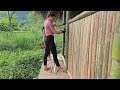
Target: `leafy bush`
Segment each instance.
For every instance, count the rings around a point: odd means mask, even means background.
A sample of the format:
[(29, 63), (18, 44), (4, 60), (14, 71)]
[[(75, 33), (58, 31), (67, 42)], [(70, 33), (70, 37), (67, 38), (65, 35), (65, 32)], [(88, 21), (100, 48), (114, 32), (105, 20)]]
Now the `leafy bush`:
[(9, 27), (4, 21), (0, 20), (0, 30), (3, 31), (9, 31), (11, 29)]
[[(18, 27), (18, 23), (15, 18), (12, 20), (12, 24), (14, 28), (13, 32), (6, 32), (4, 31), (9, 31), (8, 22), (8, 18), (3, 18), (5, 19), (0, 20), (0, 79), (31, 79), (37, 76), (39, 72), (39, 70), (41, 66), (41, 62), (38, 61), (43, 59), (44, 50), (43, 52), (42, 48), (41, 50), (39, 45), (42, 39), (42, 35), (41, 28), (43, 23), (43, 19), (37, 18), (33, 18), (33, 13), (30, 13), (28, 16), (28, 21), (26, 20), (22, 27)], [(59, 35), (55, 36), (55, 42), (57, 47), (58, 53), (61, 53), (62, 45), (62, 38), (61, 40), (62, 35)], [(61, 28), (57, 28), (58, 31)]]
[[(114, 59), (118, 59), (119, 61), (120, 55), (120, 33), (115, 33), (114, 36), (113, 44), (112, 51), (112, 58)], [(115, 60), (112, 61), (111, 74), (111, 78), (114, 79), (120, 79), (120, 64), (118, 60), (118, 62)]]
[[(37, 76), (39, 72), (41, 65), (42, 64), (38, 61), (43, 58), (43, 51), (44, 50), (40, 49), (39, 44), (41, 35), (39, 33), (35, 34), (29, 31), (24, 31), (8, 32), (0, 31), (0, 79), (31, 79)], [(36, 35), (38, 36), (35, 36)]]
[(14, 33), (6, 32), (0, 32), (0, 50), (12, 50), (12, 51), (18, 48), (20, 48), (24, 50), (28, 50), (27, 49), (31, 50), (35, 48), (39, 47), (40, 40), (42, 39), (42, 35), (41, 37), (40, 33), (34, 34), (32, 32), (28, 31), (23, 31), (25, 32), (12, 32)]
[[(9, 23), (8, 19), (5, 18), (5, 19), (0, 20), (0, 31), (10, 31)], [(19, 30), (18, 25), (18, 21), (14, 19), (13, 18), (11, 25), (12, 23), (12, 26), (13, 30), (18, 31)]]
[(39, 62), (40, 58), (42, 58), (43, 54), (41, 54), (42, 51), (37, 49), (33, 51), (31, 50), (24, 50), (18, 49), (14, 52), (6, 51), (0, 51), (0, 56), (1, 54), (0, 61), (0, 79), (31, 79), (35, 77), (37, 77), (38, 73), (39, 75), (39, 70), (41, 66), (41, 62)]

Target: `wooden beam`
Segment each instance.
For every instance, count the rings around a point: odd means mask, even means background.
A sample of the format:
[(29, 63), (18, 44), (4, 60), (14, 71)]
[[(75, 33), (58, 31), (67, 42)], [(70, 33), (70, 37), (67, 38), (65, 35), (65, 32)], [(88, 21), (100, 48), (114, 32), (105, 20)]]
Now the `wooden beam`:
[[(62, 48), (62, 54), (64, 57), (65, 45), (65, 32), (63, 35)], [(65, 20), (66, 16), (66, 11), (63, 11), (63, 23), (67, 22), (66, 21), (66, 18)], [(65, 28), (64, 29), (65, 31)]]
[(97, 12), (98, 11), (84, 11), (84, 12), (78, 15), (72, 19), (67, 22), (70, 23), (71, 23), (84, 18), (93, 14)]
[(66, 63), (66, 70), (68, 70), (68, 53), (69, 41), (69, 26), (68, 22), (70, 14), (70, 11), (66, 11), (66, 57), (65, 55)]

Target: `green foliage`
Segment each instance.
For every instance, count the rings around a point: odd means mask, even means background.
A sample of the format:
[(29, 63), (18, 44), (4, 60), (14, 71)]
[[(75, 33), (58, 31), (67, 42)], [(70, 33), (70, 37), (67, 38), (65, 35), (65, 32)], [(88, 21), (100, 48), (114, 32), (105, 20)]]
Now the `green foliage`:
[(32, 20), (34, 20), (35, 19), (34, 14), (34, 10), (33, 12), (29, 12), (27, 16), (27, 19)]
[[(112, 57), (113, 59), (117, 59), (120, 60), (120, 33), (115, 33), (113, 43), (112, 53)], [(118, 62), (114, 60), (112, 61), (111, 74), (111, 78), (114, 79), (120, 79), (120, 62)]]
[[(2, 11), (4, 12), (0, 12), (0, 19), (1, 17), (0, 22), (0, 31), (10, 31), (9, 22), (8, 14), (7, 11)], [(17, 30), (18, 31), (19, 30), (18, 25), (18, 21), (16, 19), (16, 15), (14, 13), (12, 20), (12, 24), (11, 22), (13, 29), (13, 30)]]
[[(3, 19), (1, 20), (0, 21), (0, 31), (9, 31), (10, 30), (9, 23), (8, 19)], [(19, 31), (17, 30), (19, 30), (18, 26), (18, 22), (16, 20), (12, 20), (12, 24), (13, 30)]]
[(55, 42), (57, 50), (57, 53), (61, 53), (62, 49), (62, 35), (55, 35)]
[(119, 33), (115, 33), (114, 38), (113, 44), (112, 55), (113, 58), (120, 58), (120, 40), (119, 42), (120, 38), (120, 34)]
[(114, 60), (113, 62), (112, 60), (112, 66), (111, 71), (110, 75), (111, 73), (111, 79), (120, 79), (120, 63), (118, 63), (118, 62)]
[(9, 31), (10, 30), (9, 27), (4, 21), (0, 20), (0, 31)]
[(40, 42), (41, 35), (39, 35), (39, 33), (35, 35), (31, 32), (27, 31), (23, 31), (25, 32), (15, 32), (11, 33), (7, 32), (0, 32), (0, 50), (12, 50), (12, 51), (18, 48), (20, 48), (24, 50), (29, 49), (31, 50), (37, 47), (40, 47), (38, 46)]
[(27, 26), (25, 26), (19, 29), (22, 31), (30, 31), (30, 28)]
[(41, 63), (39, 61), (42, 56), (41, 51), (42, 50), (37, 50), (37, 49), (33, 51), (31, 50), (24, 50), (18, 49), (14, 52), (8, 51), (0, 51), (0, 56), (1, 54), (0, 61), (0, 79), (31, 79), (37, 76), (39, 72), (40, 66), (41, 68)]
[(39, 45), (40, 41), (40, 34), (37, 38), (39, 39), (36, 39), (36, 37), (32, 32), (24, 31), (9, 32), (5, 32), (1, 31), (0, 34), (0, 79), (31, 79), (37, 76), (39, 72), (40, 66), (41, 68), (41, 63), (38, 61), (43, 58), (43, 50), (39, 48), (41, 47)]
[[(12, 21), (12, 24), (14, 28), (13, 32), (6, 32), (4, 31), (9, 31), (8, 22), (8, 18), (6, 17), (0, 20), (0, 79), (31, 79), (37, 76), (39, 72), (40, 66), (41, 68), (41, 63), (42, 62), (38, 61), (43, 59), (44, 52), (45, 51), (41, 49), (40, 46), (39, 46), (42, 39), (42, 34), (41, 29), (43, 25), (43, 18), (38, 17), (34, 17), (34, 12), (30, 12), (27, 18), (27, 20), (23, 21), (24, 24), (20, 27), (18, 26), (19, 22), (14, 17)], [(61, 53), (62, 45), (62, 35), (55, 35), (55, 41), (57, 48), (58, 53)], [(62, 28), (57, 28), (55, 29), (59, 31)]]

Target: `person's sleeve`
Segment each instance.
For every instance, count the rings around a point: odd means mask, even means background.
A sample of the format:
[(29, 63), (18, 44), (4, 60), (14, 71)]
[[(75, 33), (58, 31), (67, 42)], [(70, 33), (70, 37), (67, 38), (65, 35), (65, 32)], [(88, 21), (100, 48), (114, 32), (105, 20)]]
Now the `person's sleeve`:
[[(48, 25), (50, 29), (55, 29), (54, 28), (54, 25), (50, 22), (49, 21)], [(51, 31), (52, 31), (53, 30), (51, 30)]]

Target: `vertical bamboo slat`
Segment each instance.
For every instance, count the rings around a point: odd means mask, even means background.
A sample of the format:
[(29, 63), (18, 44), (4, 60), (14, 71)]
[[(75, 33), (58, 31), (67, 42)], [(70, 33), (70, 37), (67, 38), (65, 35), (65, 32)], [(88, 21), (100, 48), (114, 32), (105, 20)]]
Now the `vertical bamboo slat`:
[(80, 50), (79, 57), (80, 55), (79, 59), (80, 57), (79, 62), (79, 68), (80, 66), (79, 70), (80, 74), (80, 78), (82, 78), (82, 65), (81, 67), (82, 63), (81, 65), (82, 61), (81, 63), (82, 59), (82, 48), (81, 50), (82, 46), (83, 36), (82, 34), (83, 30), (84, 18), (83, 20), (82, 18), (81, 23), (80, 36), (80, 43), (79, 41), (80, 45)]
[(95, 34), (95, 44), (94, 42), (95, 46), (95, 54), (94, 59), (95, 59), (94, 64), (95, 65), (94, 68), (95, 72), (94, 70), (94, 77), (96, 80), (97, 76), (97, 61), (99, 60), (96, 59), (97, 55), (98, 57), (97, 52), (98, 54), (97, 49), (97, 41), (98, 43), (97, 38), (100, 38), (98, 36), (98, 32), (99, 20), (99, 13), (101, 12), (97, 12), (96, 15), (95, 22), (96, 24), (94, 28)]
[(100, 27), (100, 22), (101, 16), (100, 18), (101, 12), (98, 12), (98, 17), (99, 15), (98, 22), (98, 27), (97, 32), (98, 30), (97, 35), (97, 40), (96, 53), (96, 58), (95, 71), (95, 77), (97, 80), (98, 76), (98, 71), (99, 69), (98, 70), (99, 66), (99, 62), (98, 64), (99, 60), (99, 52), (100, 40), (100, 32), (99, 27), (100, 29), (99, 25)]
[(82, 23), (81, 32), (81, 40), (80, 45), (81, 43), (80, 50), (81, 48), (80, 53), (80, 59), (81, 57), (80, 62), (80, 68), (81, 74), (81, 78), (83, 78), (83, 63), (82, 65), (83, 61), (83, 37), (84, 25), (84, 19), (82, 19)]
[(105, 72), (106, 63), (105, 65), (106, 61), (106, 53), (107, 41), (107, 37), (108, 29), (107, 31), (109, 18), (109, 13), (107, 11), (107, 15), (106, 26), (104, 34), (104, 47), (103, 51), (104, 49), (103, 60), (103, 65), (102, 70), (103, 68), (102, 74), (102, 78), (105, 79), (105, 75), (106, 71)]
[(110, 50), (109, 57), (108, 66), (109, 64), (108, 69), (108, 75), (109, 73), (108, 78), (110, 78), (110, 74), (112, 63), (112, 48), (114, 36), (115, 31), (115, 27), (116, 15), (115, 10), (113, 13), (113, 19), (112, 26), (112, 30), (110, 36)]
[(102, 62), (103, 48), (103, 27), (105, 26), (104, 24), (105, 18), (104, 17), (105, 15), (103, 10), (102, 12), (100, 12), (99, 25), (99, 30), (98, 28), (99, 36), (98, 41), (99, 39), (98, 43), (99, 41), (98, 45), (99, 43), (99, 52), (98, 55), (99, 53), (98, 61), (97, 74), (98, 74), (97, 77), (99, 79), (103, 78), (102, 77)]
[(105, 40), (106, 32), (106, 28), (107, 20), (107, 16), (108, 12), (104, 12), (105, 15), (104, 18), (105, 16), (104, 20), (105, 20), (102, 34), (103, 34), (103, 39), (102, 40), (103, 46), (103, 50), (102, 63), (102, 79), (104, 79), (105, 73), (105, 62), (104, 64), (105, 60), (105, 45), (106, 43), (105, 42), (106, 38)]
[(76, 72), (76, 62), (75, 58), (76, 52), (75, 53), (76, 49), (76, 42), (75, 38), (76, 40), (75, 32), (75, 28), (76, 24), (75, 26), (76, 22), (74, 22), (73, 25), (74, 29), (73, 27), (73, 77), (75, 80)]
[(92, 61), (92, 57), (91, 59), (92, 55), (92, 46), (93, 34), (93, 30), (94, 22), (94, 18), (92, 14), (91, 19), (91, 25), (90, 30), (91, 28), (90, 37), (90, 42), (89, 55), (89, 60), (88, 73), (88, 79), (91, 79), (91, 71), (92, 67), (91, 69)]
[(80, 59), (81, 61), (80, 56), (80, 47), (81, 35), (81, 30), (82, 24), (82, 20), (81, 20), (78, 22), (80, 26), (80, 29), (78, 26), (78, 39), (79, 37), (78, 46), (78, 61), (77, 65), (78, 71), (78, 76), (77, 76), (79, 80), (80, 78)]
[(106, 39), (107, 37), (107, 42), (106, 53), (106, 57), (105, 55), (106, 58), (105, 59), (106, 63), (105, 61), (106, 66), (105, 64), (106, 68), (105, 66), (105, 78), (108, 78), (108, 62), (109, 56), (110, 42), (110, 33), (112, 29), (112, 15), (113, 15), (112, 11), (107, 12), (109, 13), (109, 16), (108, 25), (106, 29), (108, 30), (105, 30), (109, 32), (105, 34), (107, 34)]
[(87, 34), (86, 30), (87, 24), (87, 19), (85, 17), (84, 21), (85, 19), (84, 23), (83, 36), (84, 40), (83, 41), (83, 48), (82, 46), (83, 58), (82, 62), (83, 68), (82, 67), (83, 71), (83, 79), (86, 79), (86, 73), (85, 69), (86, 71), (85, 60), (86, 62), (85, 58), (86, 48), (87, 50), (86, 45), (86, 32)]
[(85, 43), (86, 47), (84, 48), (86, 48), (85, 53), (85, 70), (86, 74), (85, 72), (86, 76), (85, 74), (86, 78), (85, 76), (86, 80), (88, 77), (88, 69), (89, 57), (88, 58), (89, 54), (89, 44), (90, 40), (89, 42), (90, 29), (90, 25), (91, 17), (89, 15), (86, 19), (87, 23), (86, 26), (86, 30), (87, 34), (86, 32), (86, 38)]
[[(71, 75), (73, 78), (73, 58), (74, 60), (73, 55), (73, 51), (74, 47), (73, 49), (74, 42), (73, 44), (73, 39), (69, 39), (72, 41), (71, 46), (71, 52), (72, 50), (71, 55)], [(72, 31), (72, 37), (70, 38), (73, 38), (73, 22), (72, 24), (72, 29), (71, 27)]]
[(77, 63), (78, 51), (78, 45), (79, 37), (78, 39), (79, 35), (78, 37), (78, 31), (77, 27), (79, 23), (77, 20), (75, 23), (75, 80), (77, 77), (77, 71), (78, 73), (77, 69), (77, 65), (78, 61)]
[(96, 57), (96, 44), (97, 40), (96, 42), (97, 38), (97, 32), (98, 20), (97, 21), (98, 17), (97, 19), (97, 14), (96, 12), (94, 18), (95, 16), (94, 21), (95, 19), (94, 23), (95, 21), (94, 25), (93, 36), (93, 40), (92, 44), (93, 42), (92, 49), (92, 77), (94, 80), (95, 76), (95, 69), (96, 59), (95, 61)]
[(88, 39), (87, 46), (88, 44), (87, 49), (87, 54), (88, 52), (87, 61), (87, 78), (90, 78), (90, 70), (89, 72), (90, 68), (89, 70), (91, 62), (89, 57), (90, 55), (90, 51), (89, 53), (90, 47), (90, 40), (91, 28), (91, 22), (92, 18), (93, 17), (89, 16), (88, 25), (88, 33), (89, 31), (88, 35)]
[(79, 46), (80, 42), (79, 44), (80, 40), (80, 30), (79, 26), (81, 26), (80, 21), (77, 21), (76, 26), (76, 78), (79, 78), (79, 52), (80, 44)]
[(109, 31), (109, 25), (110, 13), (108, 11), (107, 18), (106, 29), (105, 42), (105, 47), (104, 51), (105, 49), (104, 53), (105, 51), (104, 55), (103, 59), (104, 57), (104, 64), (103, 62), (104, 67), (103, 70), (104, 70), (103, 74), (104, 72), (104, 78), (108, 77), (107, 76), (107, 68), (108, 54), (108, 50), (109, 46), (108, 41), (109, 37), (108, 39)]

